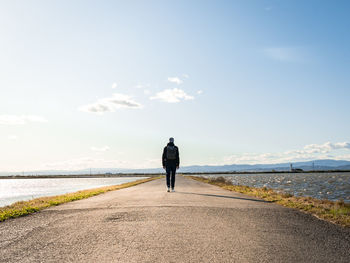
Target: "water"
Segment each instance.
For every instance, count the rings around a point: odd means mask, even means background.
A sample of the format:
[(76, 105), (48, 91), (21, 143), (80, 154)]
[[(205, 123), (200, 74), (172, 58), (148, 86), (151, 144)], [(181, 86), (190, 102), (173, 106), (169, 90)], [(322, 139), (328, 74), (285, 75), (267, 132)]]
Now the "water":
[(120, 178), (56, 178), (34, 179), (0, 179), (0, 207), (8, 205), (18, 201), (22, 201), (40, 197), (58, 195), (88, 189), (112, 185), (117, 185), (146, 178), (147, 177), (122, 177)]
[(350, 202), (350, 173), (342, 172), (338, 173), (297, 173), (275, 174), (246, 174), (224, 175), (210, 175), (207, 177), (218, 176), (224, 176), (232, 181), (235, 185), (245, 185), (255, 187), (265, 187), (274, 189), (283, 192), (290, 193), (296, 196), (308, 196), (320, 199), (326, 199), (334, 201), (342, 199), (346, 202)]

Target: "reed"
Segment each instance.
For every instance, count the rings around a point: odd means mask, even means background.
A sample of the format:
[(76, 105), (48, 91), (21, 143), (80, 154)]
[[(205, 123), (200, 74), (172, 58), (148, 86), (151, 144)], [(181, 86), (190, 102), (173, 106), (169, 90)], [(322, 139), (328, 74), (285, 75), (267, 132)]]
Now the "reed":
[(287, 207), (293, 208), (313, 215), (321, 219), (350, 228), (350, 204), (344, 202), (344, 200), (333, 201), (327, 200), (321, 200), (310, 197), (298, 197), (288, 193), (280, 193), (266, 187), (258, 188), (241, 185), (233, 185), (231, 181), (222, 176), (211, 178), (192, 176), (187, 176), (188, 178), (218, 186), (224, 189), (244, 194), (255, 197)]
[(69, 193), (61, 195), (46, 197), (37, 198), (27, 201), (20, 201), (5, 207), (0, 207), (0, 222), (4, 221), (8, 219), (28, 215), (39, 211), (52, 206), (56, 206), (65, 203), (83, 199), (98, 195), (104, 193), (111, 191), (118, 190), (151, 181), (162, 177), (152, 177), (135, 181), (118, 185), (109, 186), (98, 188), (79, 191), (73, 193)]

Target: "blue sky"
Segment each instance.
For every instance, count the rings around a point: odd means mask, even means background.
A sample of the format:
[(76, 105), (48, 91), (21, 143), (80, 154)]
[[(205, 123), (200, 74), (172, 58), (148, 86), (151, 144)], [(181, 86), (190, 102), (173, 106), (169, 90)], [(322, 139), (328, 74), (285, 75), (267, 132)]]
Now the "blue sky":
[(138, 168), (159, 167), (162, 149), (170, 136), (175, 137), (175, 143), (180, 147), (181, 165), (204, 164), (258, 163), (289, 162), (325, 158), (350, 160), (350, 124), (348, 120), (350, 89), (350, 22), (348, 1), (12, 1), (0, 1), (0, 157), (0, 171), (14, 171), (48, 169), (76, 169), (94, 167)]

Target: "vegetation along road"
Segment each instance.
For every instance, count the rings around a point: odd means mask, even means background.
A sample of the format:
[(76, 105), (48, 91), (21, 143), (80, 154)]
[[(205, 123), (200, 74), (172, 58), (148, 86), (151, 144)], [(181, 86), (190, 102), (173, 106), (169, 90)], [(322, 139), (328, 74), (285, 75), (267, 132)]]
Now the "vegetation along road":
[(350, 262), (350, 229), (332, 224), (295, 210), (222, 189), (216, 186), (177, 176), (176, 192), (167, 194), (163, 178), (135, 186), (46, 209), (28, 216), (7, 220), (0, 223), (0, 262), (7, 262)]

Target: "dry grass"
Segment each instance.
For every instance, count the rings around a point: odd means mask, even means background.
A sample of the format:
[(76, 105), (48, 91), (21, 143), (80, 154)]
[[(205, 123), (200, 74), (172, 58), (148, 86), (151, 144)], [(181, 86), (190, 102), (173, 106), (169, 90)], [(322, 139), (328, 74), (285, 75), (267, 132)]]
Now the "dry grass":
[(10, 218), (18, 217), (30, 214), (44, 209), (53, 206), (77, 200), (88, 198), (94, 196), (111, 191), (117, 190), (133, 186), (160, 178), (161, 177), (150, 177), (152, 178), (143, 179), (132, 182), (126, 183), (119, 185), (109, 186), (98, 188), (86, 190), (56, 196), (37, 198), (32, 200), (26, 201), (21, 201), (5, 207), (0, 207), (0, 222)]
[(233, 185), (232, 182), (223, 177), (222, 176), (210, 179), (202, 177), (188, 176), (186, 177), (199, 181), (215, 185), (228, 190), (260, 198), (267, 201), (272, 202), (288, 207), (297, 209), (313, 215), (317, 217), (346, 227), (350, 227), (350, 204), (346, 203), (342, 200), (335, 202), (328, 200), (321, 200), (309, 197), (297, 197), (287, 193), (278, 193), (271, 189), (265, 187), (261, 188), (257, 188), (240, 185)]

